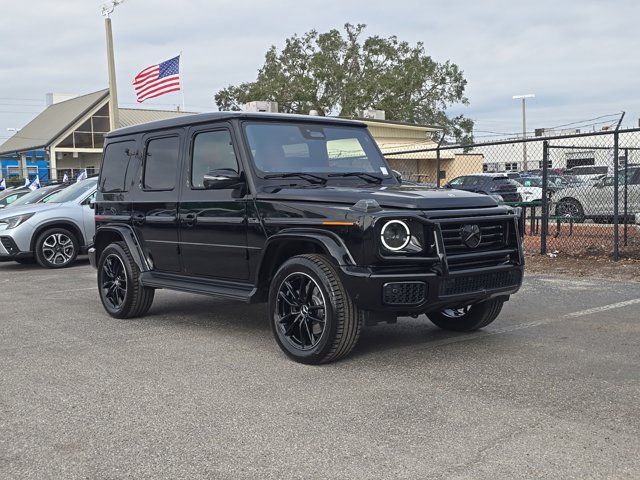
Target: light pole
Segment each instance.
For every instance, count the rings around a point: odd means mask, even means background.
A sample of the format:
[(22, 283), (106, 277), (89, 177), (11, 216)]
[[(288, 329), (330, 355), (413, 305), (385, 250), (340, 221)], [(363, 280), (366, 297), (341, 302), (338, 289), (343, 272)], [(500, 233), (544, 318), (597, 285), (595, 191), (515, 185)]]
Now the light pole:
[(105, 18), (105, 26), (107, 50), (108, 71), (109, 81), (109, 105), (110, 131), (119, 127), (119, 118), (116, 80), (113, 41), (110, 14), (114, 11), (115, 7), (124, 2), (124, 0), (111, 0), (101, 5), (101, 13)]
[[(511, 98), (516, 99), (522, 99), (522, 120), (523, 136), (523, 140), (526, 140), (526, 98), (534, 98), (536, 94), (524, 94), (520, 95), (515, 95)], [(527, 150), (527, 146), (526, 141), (523, 141), (523, 160), (522, 171), (528, 171)]]

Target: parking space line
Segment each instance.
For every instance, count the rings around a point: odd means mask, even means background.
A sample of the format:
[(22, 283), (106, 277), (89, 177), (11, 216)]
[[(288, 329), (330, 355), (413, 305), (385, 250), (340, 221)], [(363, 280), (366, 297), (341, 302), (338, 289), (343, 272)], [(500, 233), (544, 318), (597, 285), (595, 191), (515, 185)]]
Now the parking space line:
[(487, 330), (460, 334), (454, 337), (424, 343), (420, 347), (435, 347), (484, 338), (488, 336), (498, 335), (555, 323), (564, 319), (573, 319), (589, 315), (595, 313), (621, 308), (632, 305), (640, 304), (640, 298), (629, 300), (573, 312), (556, 317), (543, 319), (538, 321), (515, 325), (489, 331)]
[(640, 298), (624, 301), (602, 306), (600, 307), (596, 307), (580, 311), (567, 314), (562, 317), (566, 318), (571, 318), (583, 316), (591, 314), (619, 308), (640, 303)]

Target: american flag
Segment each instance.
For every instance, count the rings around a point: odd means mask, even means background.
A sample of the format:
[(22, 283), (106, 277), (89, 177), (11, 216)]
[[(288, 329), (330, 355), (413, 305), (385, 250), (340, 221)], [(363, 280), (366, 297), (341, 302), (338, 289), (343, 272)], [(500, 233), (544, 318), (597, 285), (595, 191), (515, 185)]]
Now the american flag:
[(134, 77), (133, 83), (137, 97), (137, 101), (141, 103), (147, 99), (156, 97), (168, 93), (180, 91), (179, 65), (180, 55), (158, 64), (150, 66), (144, 69)]

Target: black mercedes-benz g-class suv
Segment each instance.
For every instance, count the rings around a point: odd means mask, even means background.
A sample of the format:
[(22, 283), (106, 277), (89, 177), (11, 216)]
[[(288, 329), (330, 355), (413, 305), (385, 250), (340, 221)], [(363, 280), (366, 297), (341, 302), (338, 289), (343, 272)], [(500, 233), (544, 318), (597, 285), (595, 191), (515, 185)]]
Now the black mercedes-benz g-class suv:
[(183, 117), (120, 129), (107, 135), (95, 206), (96, 233), (89, 257), (97, 269), (100, 297), (106, 311), (116, 319), (145, 315), (152, 303), (155, 289), (164, 288), (252, 302), (268, 302), (269, 319), (276, 341), (286, 354), (300, 363), (324, 363), (346, 356), (357, 342), (363, 325), (395, 321), (397, 316), (426, 314), (438, 327), (464, 332), (484, 327), (495, 319), (507, 299), (520, 288), (523, 274), (523, 259), (517, 212), (486, 195), (405, 185), (392, 171), (363, 123), (323, 117), (223, 112)]

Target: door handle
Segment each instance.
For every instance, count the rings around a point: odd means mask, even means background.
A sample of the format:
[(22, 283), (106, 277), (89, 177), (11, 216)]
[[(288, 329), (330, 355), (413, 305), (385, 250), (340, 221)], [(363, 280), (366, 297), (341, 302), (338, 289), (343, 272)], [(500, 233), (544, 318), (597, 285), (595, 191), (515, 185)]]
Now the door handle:
[(182, 222), (186, 227), (193, 227), (197, 221), (197, 217), (196, 213), (191, 212), (181, 216)]
[(134, 225), (138, 225), (139, 226), (144, 224), (146, 220), (146, 216), (142, 213), (136, 213), (132, 215), (132, 220)]

